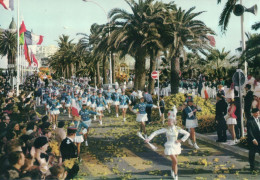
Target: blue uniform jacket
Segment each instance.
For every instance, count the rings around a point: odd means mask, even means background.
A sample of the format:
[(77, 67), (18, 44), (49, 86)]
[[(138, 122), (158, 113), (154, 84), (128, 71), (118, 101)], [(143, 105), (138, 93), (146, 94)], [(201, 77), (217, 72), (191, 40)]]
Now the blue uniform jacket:
[(121, 95), (120, 98), (120, 105), (127, 105), (129, 102), (129, 97), (126, 95)]
[(146, 107), (151, 107), (152, 109), (153, 105), (153, 104), (139, 103), (140, 104), (136, 104), (133, 109), (138, 109), (140, 114), (146, 114)]
[(90, 98), (92, 104), (96, 103), (97, 96), (96, 95), (92, 95)]
[(51, 99), (50, 101), (49, 99), (49, 106), (51, 111), (58, 110), (59, 110), (58, 107), (60, 105), (59, 101), (55, 99)]
[(194, 106), (187, 106), (184, 110), (186, 114), (187, 120), (192, 120), (196, 119), (196, 112), (194, 112), (192, 116), (189, 116), (189, 112), (190, 113), (197, 108)]
[(71, 96), (69, 95), (67, 95), (65, 99), (66, 100), (66, 104), (71, 104)]
[(108, 104), (107, 103), (104, 98), (105, 97), (97, 97), (96, 99), (96, 103), (97, 107), (105, 107), (103, 106)]
[(82, 121), (74, 121), (74, 124), (77, 129), (76, 134), (76, 136), (80, 136), (83, 134), (79, 134), (81, 131), (83, 127), (87, 129), (89, 127)]
[(112, 96), (113, 101), (119, 101), (120, 94), (118, 93), (113, 93)]
[(82, 109), (81, 109), (79, 113), (79, 115), (80, 115), (82, 120), (85, 121), (91, 120), (90, 119), (90, 114), (96, 115), (98, 113), (90, 110), (84, 109), (86, 110)]

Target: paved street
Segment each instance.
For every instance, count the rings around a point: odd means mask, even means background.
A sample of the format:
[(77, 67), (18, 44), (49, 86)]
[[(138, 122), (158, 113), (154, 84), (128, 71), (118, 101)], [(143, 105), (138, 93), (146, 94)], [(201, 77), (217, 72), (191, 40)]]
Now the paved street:
[[(171, 162), (169, 157), (165, 156), (163, 152), (164, 150), (163, 145), (166, 141), (165, 135), (158, 136), (152, 140), (152, 143), (158, 147), (158, 151), (154, 152), (136, 135), (138, 129), (138, 125), (135, 121), (135, 115), (128, 115), (126, 124), (122, 122), (122, 117), (117, 118), (109, 117), (104, 118), (102, 127), (98, 122), (94, 122), (89, 137), (89, 147), (85, 147), (82, 143), (81, 153), (81, 157), (83, 160), (80, 165), (81, 170), (78, 175), (78, 179), (171, 179), (170, 174), (170, 170)], [(256, 172), (254, 174), (250, 173), (247, 159), (240, 157), (231, 153), (203, 143), (199, 141), (200, 150), (196, 151), (190, 147), (185, 142), (181, 156), (178, 157), (179, 179), (196, 179), (200, 180), (211, 179), (236, 179), (247, 180), (259, 179), (260, 175)], [(163, 126), (156, 125), (149, 125), (147, 129), (149, 134)], [(68, 120), (67, 116), (60, 114), (60, 120)]]

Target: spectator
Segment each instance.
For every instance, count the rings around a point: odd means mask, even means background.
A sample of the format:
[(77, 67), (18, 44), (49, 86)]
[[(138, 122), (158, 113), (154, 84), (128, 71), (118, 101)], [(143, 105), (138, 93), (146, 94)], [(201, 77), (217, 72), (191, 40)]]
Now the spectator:
[(251, 115), (251, 108), (253, 100), (253, 92), (251, 90), (251, 85), (249, 84), (248, 83), (245, 87), (246, 92), (247, 92), (245, 97), (244, 98), (244, 108), (245, 116), (247, 120), (250, 119)]
[(249, 150), (249, 157), (250, 169), (251, 171), (255, 170), (255, 153), (257, 153), (257, 151), (260, 155), (260, 126), (259, 113), (259, 109), (255, 108), (252, 111), (252, 115), (253, 115), (249, 120), (248, 118), (247, 125), (248, 138)]

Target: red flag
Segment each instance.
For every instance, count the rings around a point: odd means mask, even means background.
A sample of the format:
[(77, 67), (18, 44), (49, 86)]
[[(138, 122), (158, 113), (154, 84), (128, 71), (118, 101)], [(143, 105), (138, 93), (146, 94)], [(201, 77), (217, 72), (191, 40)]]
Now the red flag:
[(37, 66), (38, 68), (38, 62), (34, 54), (32, 55), (33, 61)]
[(5, 9), (10, 10), (8, 9), (13, 10), (14, 10), (14, 0), (0, 0), (0, 3)]
[(20, 35), (25, 32), (26, 32), (26, 27), (24, 23), (24, 21), (22, 21), (22, 23), (20, 27), (19, 34)]
[(215, 47), (216, 43), (214, 36), (209, 35), (207, 36), (210, 42), (210, 45), (214, 47)]
[(25, 57), (29, 64), (30, 67), (31, 65), (31, 60), (29, 54), (29, 53), (28, 47), (25, 40), (24, 47), (24, 53)]

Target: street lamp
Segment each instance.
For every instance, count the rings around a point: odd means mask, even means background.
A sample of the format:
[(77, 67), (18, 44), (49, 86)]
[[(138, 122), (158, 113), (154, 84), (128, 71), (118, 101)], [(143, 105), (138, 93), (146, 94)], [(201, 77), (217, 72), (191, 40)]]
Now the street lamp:
[[(243, 0), (240, 0), (240, 4), (235, 5), (233, 12), (236, 16), (241, 16), (241, 31), (242, 47), (242, 52), (244, 52), (246, 48), (245, 40), (244, 23), (244, 12), (249, 12), (255, 15), (257, 14), (257, 5), (252, 6), (254, 7), (248, 8), (244, 7), (243, 4)], [(247, 63), (245, 60), (245, 74), (247, 78)]]
[[(95, 4), (102, 9), (105, 14), (107, 18), (108, 25), (109, 31), (109, 37), (110, 35), (110, 19), (107, 12), (106, 11), (102, 6), (95, 1), (91, 0), (82, 0), (85, 2), (91, 2)], [(109, 57), (110, 71), (110, 87), (112, 87), (112, 68), (111, 57), (112, 55), (110, 50)]]

